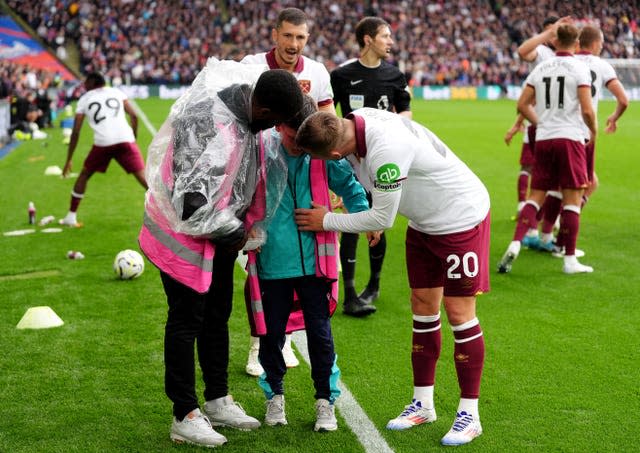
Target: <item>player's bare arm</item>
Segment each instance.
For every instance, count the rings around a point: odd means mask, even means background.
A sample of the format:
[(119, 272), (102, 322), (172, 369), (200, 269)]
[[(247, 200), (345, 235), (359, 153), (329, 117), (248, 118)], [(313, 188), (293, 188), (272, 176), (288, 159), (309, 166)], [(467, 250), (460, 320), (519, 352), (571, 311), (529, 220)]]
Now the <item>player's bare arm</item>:
[(516, 120), (512, 126), (505, 135), (504, 140), (507, 145), (511, 145), (510, 144), (513, 138), (518, 132), (524, 132), (524, 128), (523, 124), (524, 120), (524, 116), (522, 114), (518, 113)]
[(596, 137), (597, 133), (597, 120), (593, 108), (591, 100), (591, 91), (590, 87), (586, 86), (579, 86), (578, 89), (578, 96), (580, 104), (581, 109), (582, 117), (585, 123), (589, 129), (591, 134), (590, 141), (594, 141)]
[(552, 41), (556, 35), (557, 27), (562, 24), (571, 23), (572, 21), (571, 16), (566, 16), (549, 26), (543, 31), (524, 41), (517, 49), (518, 54), (521, 59), (528, 62), (533, 62), (537, 57), (537, 52), (536, 48), (540, 45), (546, 44)]
[(133, 108), (131, 104), (128, 100), (124, 100), (123, 104), (125, 112), (129, 115), (130, 119), (130, 124), (133, 131), (135, 137), (137, 138), (138, 120), (136, 111)]
[(614, 133), (617, 129), (617, 121), (622, 115), (628, 107), (628, 99), (622, 83), (618, 79), (614, 79), (607, 84), (607, 88), (617, 100), (616, 109), (607, 119), (605, 131), (607, 133)]
[(522, 92), (521, 96), (518, 100), (517, 106), (518, 112), (522, 114), (531, 124), (536, 125), (538, 120), (534, 107), (535, 99), (535, 92), (534, 88), (530, 86), (526, 86)]
[(79, 113), (75, 115), (73, 128), (72, 131), (68, 147), (67, 156), (63, 171), (63, 177), (68, 177), (71, 172), (72, 168), (72, 158), (78, 143), (80, 133), (84, 119), (85, 115)]

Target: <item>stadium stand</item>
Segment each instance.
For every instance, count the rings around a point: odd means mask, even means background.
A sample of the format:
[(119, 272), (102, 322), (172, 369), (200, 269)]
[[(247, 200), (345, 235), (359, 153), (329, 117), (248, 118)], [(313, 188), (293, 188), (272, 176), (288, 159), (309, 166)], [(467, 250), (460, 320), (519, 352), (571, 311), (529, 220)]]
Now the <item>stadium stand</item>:
[(392, 25), (396, 47), (393, 59), (414, 85), (519, 85), (528, 74), (528, 66), (517, 59), (516, 48), (523, 39), (537, 33), (544, 17), (551, 15), (571, 15), (577, 20), (597, 23), (604, 31), (606, 45), (602, 56), (606, 58), (640, 58), (639, 8), (637, 2), (579, 0), (574, 2), (536, 0), (434, 1), (405, 0), (396, 2), (335, 0), (261, 1), (232, 0), (212, 2), (197, 0), (170, 1), (94, 0), (43, 0), (38, 3), (11, 0), (7, 2), (58, 55), (65, 54), (61, 48), (65, 43), (74, 42), (78, 44), (81, 71), (98, 70), (114, 83), (190, 83), (208, 57), (239, 59), (246, 55), (271, 48), (270, 32), (279, 8), (293, 5), (306, 11), (314, 21), (306, 54), (324, 63), (329, 70), (348, 59), (357, 56), (358, 49), (353, 37), (353, 26), (364, 15), (380, 15)]

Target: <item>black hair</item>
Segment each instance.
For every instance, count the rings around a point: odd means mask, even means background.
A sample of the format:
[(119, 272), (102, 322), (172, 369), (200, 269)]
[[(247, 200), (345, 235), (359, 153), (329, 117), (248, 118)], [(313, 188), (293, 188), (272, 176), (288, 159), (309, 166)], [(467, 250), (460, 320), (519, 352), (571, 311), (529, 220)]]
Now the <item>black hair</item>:
[(86, 76), (85, 83), (86, 85), (91, 87), (91, 89), (95, 88), (99, 88), (105, 86), (106, 83), (104, 78), (103, 75), (97, 72), (91, 72)]
[(543, 21), (542, 26), (543, 29), (547, 27), (548, 25), (552, 25), (556, 23), (559, 19), (557, 16), (552, 16), (549, 16)]
[(285, 125), (292, 128), (292, 129), (297, 130), (305, 119), (314, 113), (318, 111), (318, 107), (316, 101), (310, 96), (305, 94), (303, 97), (303, 103), (302, 108), (298, 111), (296, 115), (284, 122)]
[(299, 112), (303, 105), (303, 95), (296, 78), (288, 71), (281, 69), (274, 69), (263, 72), (256, 83), (253, 92), (254, 98), (260, 106), (271, 110), (284, 118), (290, 118)]
[(357, 41), (360, 48), (365, 48), (365, 42), (364, 40), (365, 36), (369, 36), (374, 39), (379, 29), (382, 25), (383, 26), (389, 27), (389, 24), (384, 20), (378, 17), (365, 17), (358, 22), (355, 28), (355, 36)]

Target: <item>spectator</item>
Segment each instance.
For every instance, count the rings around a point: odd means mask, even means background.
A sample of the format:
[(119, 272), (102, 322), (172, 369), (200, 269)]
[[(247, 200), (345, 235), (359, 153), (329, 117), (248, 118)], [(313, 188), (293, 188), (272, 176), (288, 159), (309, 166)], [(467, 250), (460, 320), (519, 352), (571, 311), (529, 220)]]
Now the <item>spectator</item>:
[(174, 2), (158, 0), (151, 3), (135, 2), (114, 2), (110, 0), (82, 1), (76, 2), (47, 0), (32, 2), (10, 0), (6, 3), (23, 18), (55, 50), (63, 33), (66, 42), (79, 42), (82, 71), (98, 70), (108, 75), (109, 68), (118, 69), (130, 83), (190, 83), (209, 56), (236, 60), (269, 47), (268, 26), (273, 23), (277, 10), (289, 6), (297, 6), (308, 14), (319, 32), (309, 41), (306, 56), (323, 63), (329, 71), (344, 61), (358, 56), (358, 47), (353, 38), (353, 26), (362, 16), (377, 15), (390, 23), (398, 47), (392, 59), (414, 85), (429, 84), (456, 85), (521, 84), (529, 72), (518, 58), (515, 50), (524, 37), (533, 35), (541, 26), (530, 18), (571, 15), (580, 22), (593, 22), (603, 30), (605, 41), (602, 58), (631, 58), (640, 55), (639, 9), (637, 3), (614, 0), (604, 3), (581, 0), (569, 3), (556, 0), (506, 0), (502, 2), (472, 2), (426, 3), (416, 0), (393, 2), (331, 0), (316, 1), (246, 2), (228, 0), (224, 2)]

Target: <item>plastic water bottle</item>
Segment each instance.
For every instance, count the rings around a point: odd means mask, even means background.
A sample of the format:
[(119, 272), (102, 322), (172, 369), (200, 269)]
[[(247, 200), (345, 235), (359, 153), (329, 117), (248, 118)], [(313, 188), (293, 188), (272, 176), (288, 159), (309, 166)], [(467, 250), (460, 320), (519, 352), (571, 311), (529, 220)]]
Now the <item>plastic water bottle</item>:
[(79, 251), (75, 251), (71, 250), (67, 252), (67, 258), (71, 259), (76, 260), (84, 259), (84, 255)]
[(34, 204), (31, 200), (28, 205), (28, 212), (29, 224), (35, 225), (36, 221), (36, 209)]

